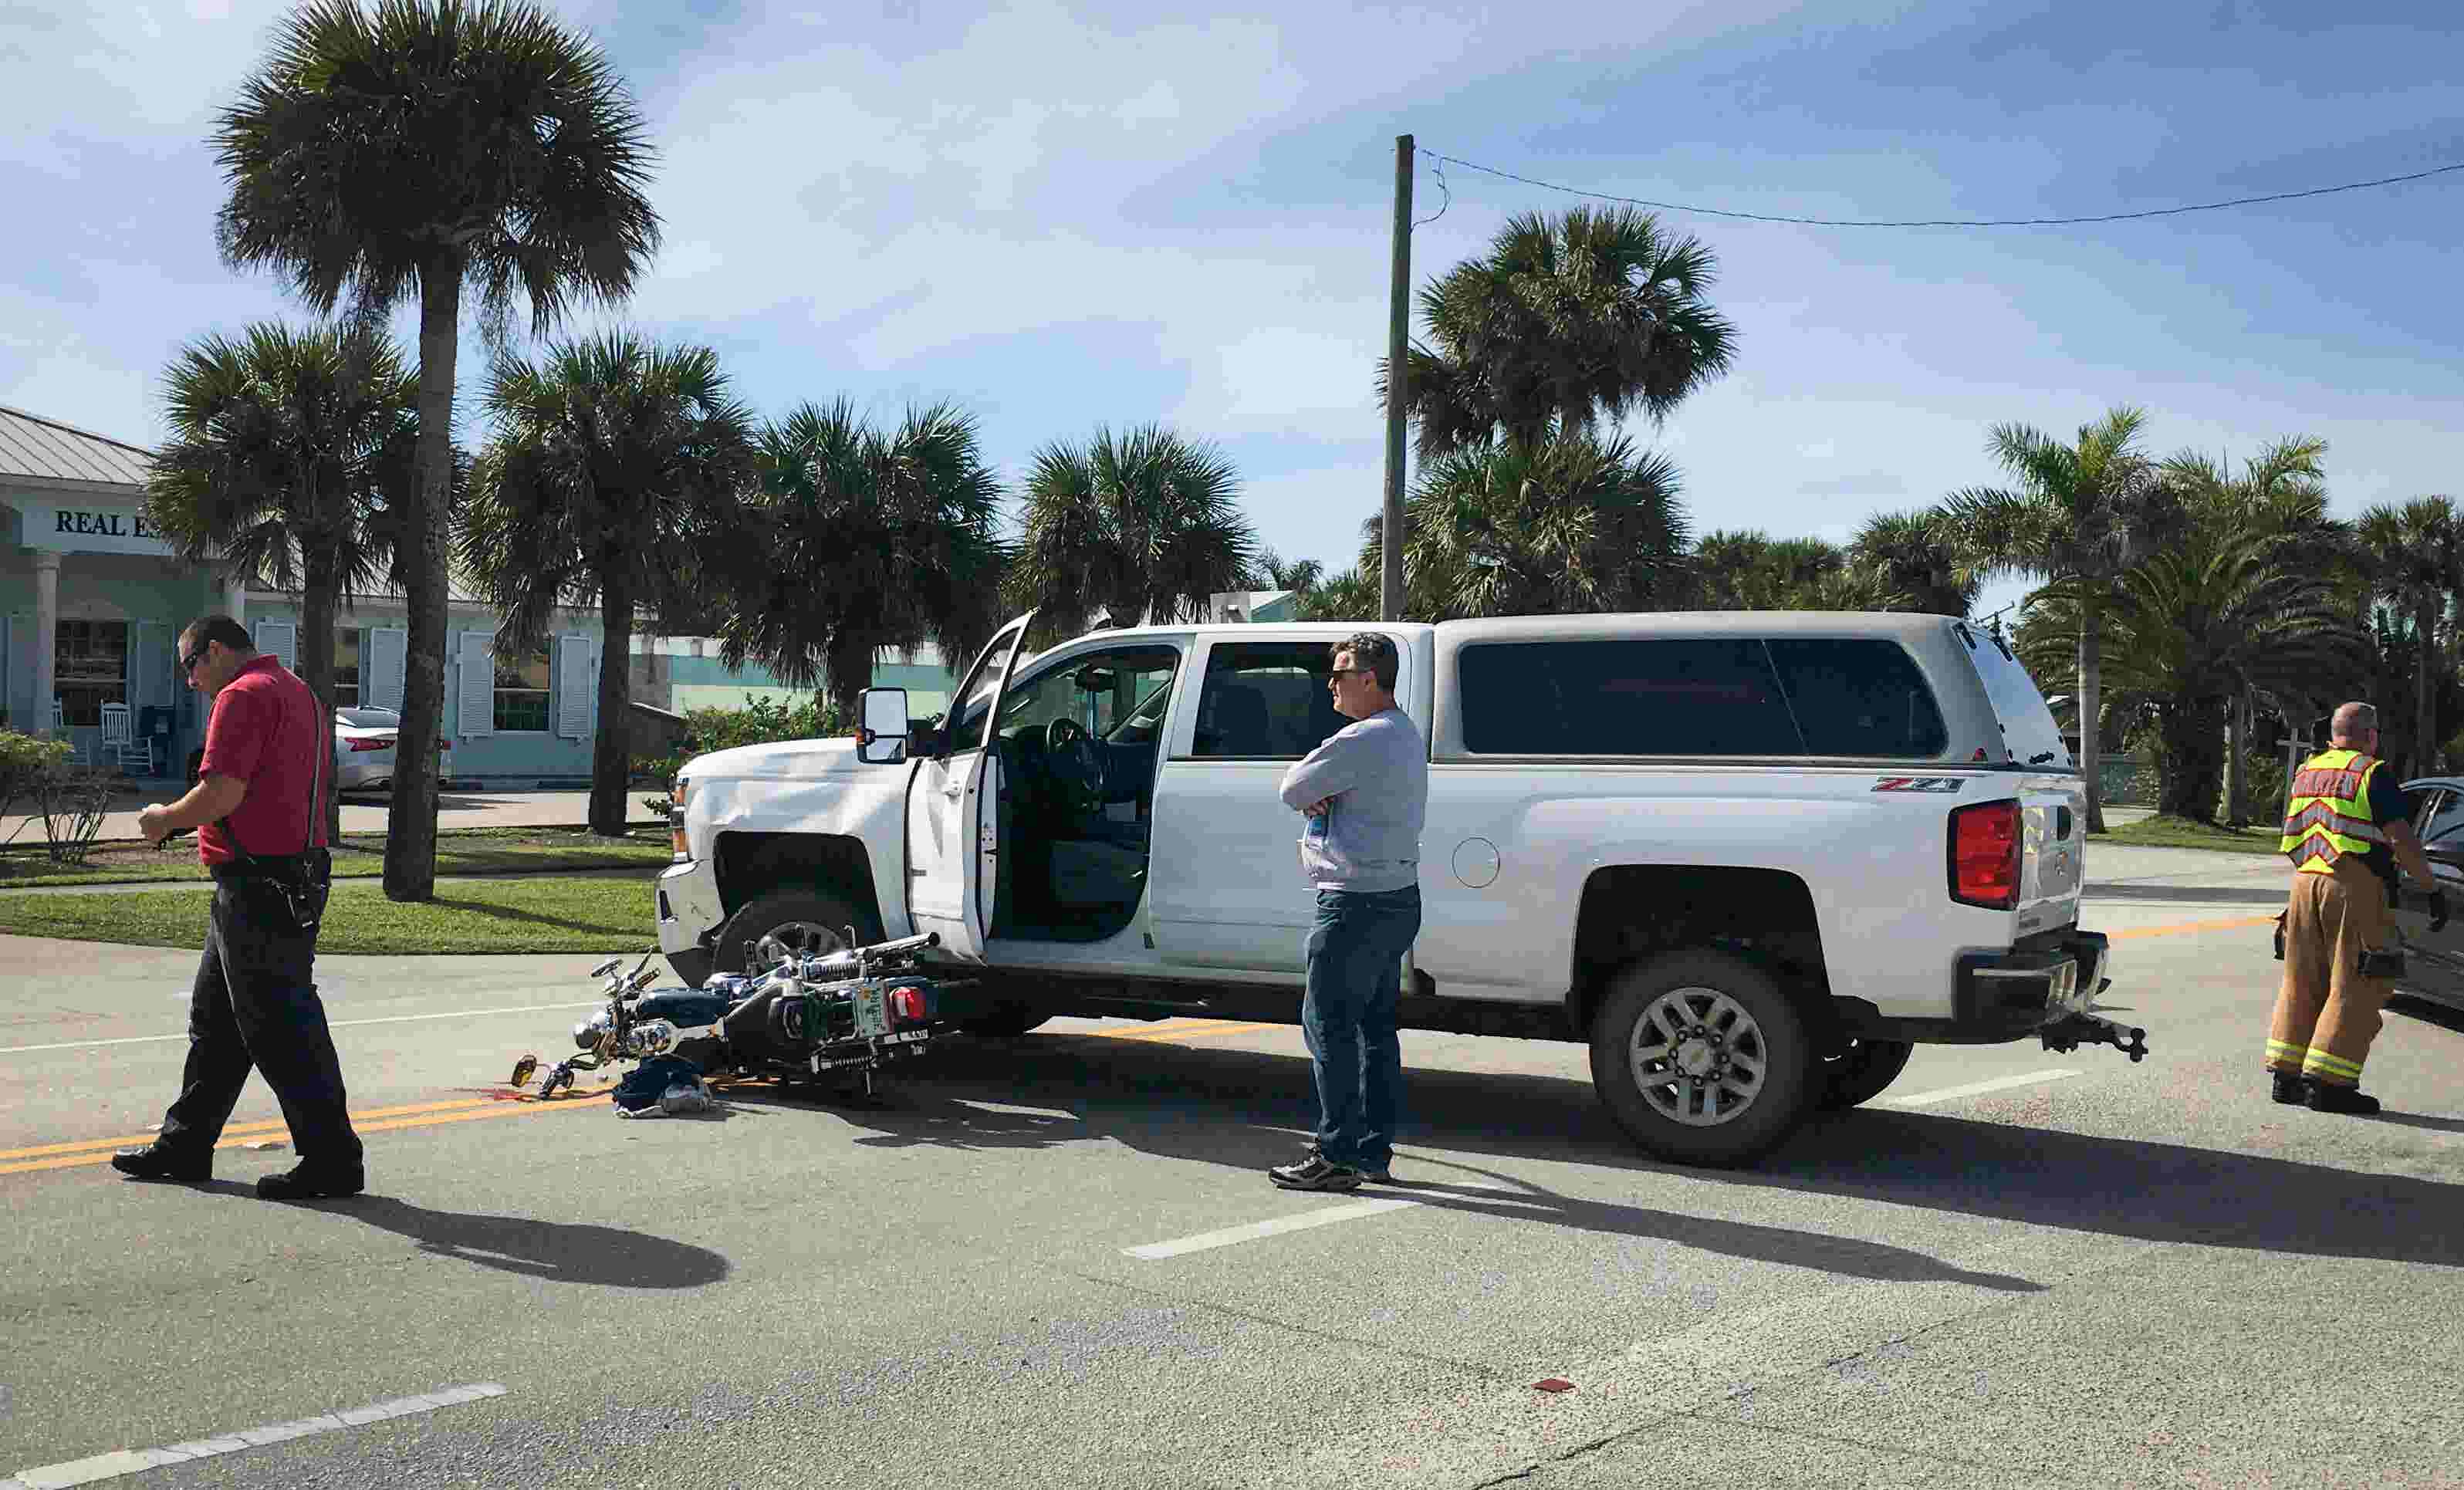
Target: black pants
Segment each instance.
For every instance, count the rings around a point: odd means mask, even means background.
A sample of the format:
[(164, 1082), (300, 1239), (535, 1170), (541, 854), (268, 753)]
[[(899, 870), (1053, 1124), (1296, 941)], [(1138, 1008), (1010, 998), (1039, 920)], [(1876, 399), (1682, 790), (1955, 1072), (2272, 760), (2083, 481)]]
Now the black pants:
[(210, 909), (209, 931), (194, 982), (182, 1091), (168, 1110), (157, 1141), (167, 1150), (204, 1151), (215, 1145), (253, 1067), (261, 1072), (278, 1099), (301, 1162), (322, 1169), (358, 1169), (363, 1163), (363, 1148), (348, 1120), (344, 1085), (322, 1006), (312, 981), (316, 931), (299, 931), (279, 890), (260, 880), (218, 879)]

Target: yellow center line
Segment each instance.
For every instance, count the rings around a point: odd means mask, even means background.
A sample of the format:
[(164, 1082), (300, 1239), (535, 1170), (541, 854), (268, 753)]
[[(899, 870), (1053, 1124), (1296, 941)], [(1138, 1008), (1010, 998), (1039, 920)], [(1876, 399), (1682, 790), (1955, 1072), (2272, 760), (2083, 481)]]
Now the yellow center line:
[(2172, 924), (2165, 926), (2129, 929), (2106, 932), (2109, 941), (2209, 931), (2243, 929), (2274, 923), (2276, 916), (2253, 916)]
[(1276, 1022), (1243, 1022), (1220, 1020), (1193, 1020), (1188, 1027), (1166, 1028), (1138, 1031), (1102, 1031), (1090, 1032), (1094, 1037), (1139, 1042), (1161, 1042), (1260, 1030), (1289, 1027)]
[[(407, 1129), (555, 1110), (605, 1109), (586, 1099), (606, 1094), (605, 1085), (545, 1102), (526, 1093), (514, 1098), (479, 1097), (372, 1109), (352, 1115), (356, 1129), (363, 1133)], [(106, 1163), (114, 1149), (151, 1143), (152, 1134), (0, 1150), (0, 1159), (24, 1161), (0, 1164), (0, 1175)], [(1169, 1042), (1290, 1027), (1279, 1021), (1234, 1021), (1200, 1019), (1176, 1019), (1134, 1029), (1092, 1031), (1090, 1037), (1138, 1042)], [(2127, 929), (2105, 933), (2113, 940), (2248, 928), (2273, 923), (2274, 916), (2251, 916)], [(265, 1134), (284, 1131), (285, 1124), (278, 1120), (231, 1126), (216, 1148), (238, 1148)]]

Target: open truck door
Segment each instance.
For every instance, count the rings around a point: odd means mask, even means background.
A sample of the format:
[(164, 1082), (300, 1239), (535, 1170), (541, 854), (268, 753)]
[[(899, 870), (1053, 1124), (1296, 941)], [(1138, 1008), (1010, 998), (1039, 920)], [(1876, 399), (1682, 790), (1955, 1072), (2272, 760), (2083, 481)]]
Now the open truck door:
[(1010, 682), (1033, 611), (1004, 624), (975, 661), (938, 729), (912, 733), (905, 751), (912, 760), (905, 813), (908, 911), (916, 933), (938, 932), (940, 955), (980, 964), (994, 913), (999, 852), (997, 800), (1001, 784), (996, 726), (1001, 696)]

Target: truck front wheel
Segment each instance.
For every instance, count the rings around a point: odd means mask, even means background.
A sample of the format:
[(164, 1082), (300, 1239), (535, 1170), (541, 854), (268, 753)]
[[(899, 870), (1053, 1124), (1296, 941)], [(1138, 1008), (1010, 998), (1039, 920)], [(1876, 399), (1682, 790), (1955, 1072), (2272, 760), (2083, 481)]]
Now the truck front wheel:
[(775, 890), (750, 901), (725, 922), (714, 950), (713, 966), (719, 973), (763, 971), (787, 952), (809, 956), (847, 949), (847, 930), (851, 928), (860, 945), (881, 941), (883, 933), (869, 914), (834, 895), (807, 888)]
[(1768, 975), (1742, 959), (1717, 952), (1692, 951), (1659, 955), (1617, 974), (1593, 1019), (1591, 1045), (1595, 1086), (1617, 1122), (1640, 1148), (1657, 1157), (1695, 1166), (1728, 1167), (1750, 1163), (1792, 1132), (1815, 1094), (1816, 1063), (1803, 1017)]

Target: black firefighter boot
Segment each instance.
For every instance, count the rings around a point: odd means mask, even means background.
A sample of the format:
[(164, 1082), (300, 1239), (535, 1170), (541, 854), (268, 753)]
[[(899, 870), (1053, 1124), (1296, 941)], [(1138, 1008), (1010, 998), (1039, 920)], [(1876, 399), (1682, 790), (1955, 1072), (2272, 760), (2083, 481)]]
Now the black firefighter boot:
[(2305, 1079), (2297, 1071), (2271, 1070), (2272, 1101), (2281, 1105), (2303, 1105), (2306, 1099)]
[(2351, 1115), (2377, 1115), (2383, 1107), (2379, 1099), (2363, 1093), (2357, 1087), (2329, 1083), (2314, 1078), (2305, 1078), (2305, 1105), (2313, 1111)]

